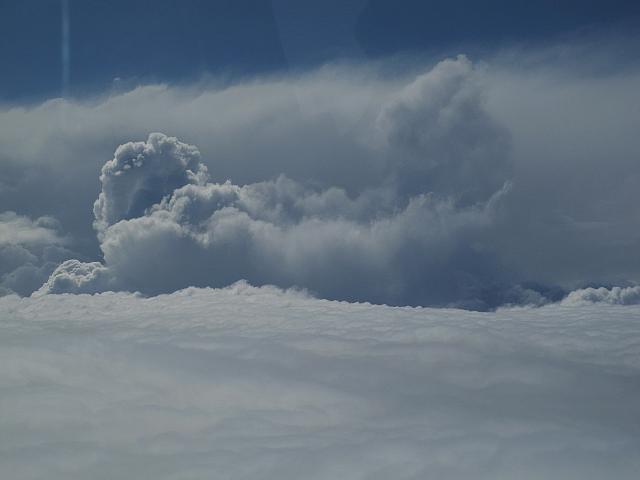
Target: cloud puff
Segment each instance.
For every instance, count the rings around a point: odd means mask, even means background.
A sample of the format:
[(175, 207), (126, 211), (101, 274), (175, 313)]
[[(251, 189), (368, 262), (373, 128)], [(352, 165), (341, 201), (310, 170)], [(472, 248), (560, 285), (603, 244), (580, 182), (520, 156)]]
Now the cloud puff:
[(67, 248), (69, 241), (61, 232), (61, 226), (57, 220), (48, 216), (41, 217), (34, 220), (17, 214), (13, 212), (1, 212), (0, 217), (0, 295), (11, 293), (26, 295), (37, 289), (61, 261), (76, 255)]
[(49, 295), (38, 298), (0, 297), (0, 384), (2, 388), (0, 454), (0, 477), (14, 480), (112, 478), (181, 479), (221, 478), (304, 479), (537, 479), (546, 478), (635, 480), (640, 468), (638, 422), (640, 403), (638, 332), (639, 306), (592, 305), (507, 309), (484, 313), (446, 309), (396, 308), (309, 299), (299, 293), (237, 284), (224, 290), (192, 289), (145, 299), (121, 292), (90, 296)]
[(18, 245), (33, 246), (47, 244), (61, 244), (65, 243), (65, 239), (60, 235), (60, 224), (55, 218), (47, 216), (41, 217), (35, 220), (19, 215), (14, 212), (9, 211), (0, 213), (0, 245)]
[(47, 281), (32, 295), (36, 297), (45, 294), (70, 293), (93, 293), (112, 290), (116, 287), (113, 282), (109, 269), (99, 262), (89, 262), (85, 263), (75, 259), (70, 259), (59, 265), (51, 274)]
[(158, 134), (151, 134), (146, 142), (130, 142), (117, 147), (113, 158), (102, 167), (100, 178), (102, 189), (94, 205), (95, 227), (100, 235), (107, 227), (121, 220), (141, 216), (147, 208), (158, 202), (166, 195), (170, 194), (177, 188), (189, 183), (205, 183), (208, 177), (207, 168), (200, 162), (200, 154), (196, 147), (179, 142), (176, 138)]
[(509, 133), (488, 114), (484, 105), (483, 89), (472, 63), (464, 56), (460, 55), (455, 59), (442, 61), (430, 71), (419, 76), (411, 83), (398, 92), (393, 94), (383, 107), (377, 119), (378, 125), (385, 135), (392, 149), (396, 165), (395, 169), (404, 192), (434, 191), (456, 197), (459, 202), (466, 203), (487, 199), (512, 176), (512, 159), (509, 155)]
[(576, 305), (594, 303), (600, 303), (612, 305), (635, 305), (640, 304), (640, 286), (634, 286), (632, 287), (613, 287), (609, 289), (604, 287), (580, 289), (569, 293), (562, 303), (568, 305)]

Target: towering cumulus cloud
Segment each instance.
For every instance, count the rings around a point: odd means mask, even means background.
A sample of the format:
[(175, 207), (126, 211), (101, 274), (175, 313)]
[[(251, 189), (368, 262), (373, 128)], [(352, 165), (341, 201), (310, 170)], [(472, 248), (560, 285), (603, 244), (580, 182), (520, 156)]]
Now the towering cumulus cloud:
[(118, 147), (113, 158), (103, 166), (100, 178), (102, 190), (94, 205), (95, 227), (100, 236), (107, 227), (121, 220), (141, 216), (147, 208), (160, 201), (164, 196), (172, 193), (174, 189), (189, 183), (204, 183), (207, 179), (207, 170), (200, 160), (200, 154), (196, 147), (179, 142), (174, 138), (159, 134), (151, 134), (146, 142), (130, 142)]
[(483, 104), (483, 92), (470, 60), (461, 55), (454, 60), (446, 60), (440, 63), (431, 71), (420, 76), (413, 82), (390, 98), (383, 108), (378, 118), (378, 123), (392, 148), (396, 170), (404, 191), (413, 193), (426, 191), (438, 191), (454, 197), (465, 204), (489, 198), (511, 175), (511, 160), (508, 154), (509, 139), (507, 131), (496, 122), (486, 111)]
[(508, 163), (504, 131), (484, 111), (473, 68), (465, 57), (443, 62), (385, 101), (371, 128), (382, 136), (378, 145), (389, 159), (391, 181), (385, 178), (353, 195), (341, 187), (313, 188), (285, 176), (246, 185), (211, 182), (197, 148), (156, 132), (144, 142), (131, 142), (118, 147), (113, 158), (104, 165), (100, 179), (103, 187), (94, 206), (95, 225), (105, 264), (70, 261), (62, 263), (38, 292), (95, 292), (111, 288), (157, 294), (191, 286), (223, 286), (244, 278), (252, 283), (302, 287), (328, 298), (396, 304), (453, 304), (480, 309), (506, 302), (540, 303), (544, 299), (536, 292), (519, 287), (506, 287), (507, 275), (495, 260), (485, 240), (510, 189), (504, 166)]
[[(356, 73), (322, 72), (307, 77), (246, 85), (180, 97), (172, 90), (143, 89), (118, 99), (139, 102), (140, 112), (159, 101), (169, 112), (165, 118), (138, 118), (141, 124), (166, 127), (198, 140), (198, 148), (161, 133), (146, 134), (117, 148), (113, 157), (102, 167), (93, 223), (103, 258), (92, 255), (90, 264), (77, 260), (62, 262), (37, 293), (135, 291), (153, 295), (192, 286), (222, 287), (243, 279), (253, 284), (303, 288), (323, 298), (403, 305), (450, 305), (481, 310), (505, 304), (539, 304), (562, 298), (563, 292), (587, 284), (632, 284), (638, 273), (624, 255), (631, 223), (611, 222), (602, 209), (592, 212), (588, 198), (573, 195), (570, 181), (551, 191), (543, 168), (550, 154), (516, 165), (516, 154), (522, 156), (523, 128), (496, 105), (497, 90), (515, 102), (486, 71), (459, 55), (411, 78), (377, 79), (356, 87)], [(635, 198), (630, 190), (612, 199), (612, 205)], [(304, 93), (302, 102), (292, 101), (292, 87)], [(575, 168), (573, 176), (589, 176), (589, 169)], [(617, 238), (616, 249), (607, 245)], [(186, 130), (179, 121), (191, 122)]]

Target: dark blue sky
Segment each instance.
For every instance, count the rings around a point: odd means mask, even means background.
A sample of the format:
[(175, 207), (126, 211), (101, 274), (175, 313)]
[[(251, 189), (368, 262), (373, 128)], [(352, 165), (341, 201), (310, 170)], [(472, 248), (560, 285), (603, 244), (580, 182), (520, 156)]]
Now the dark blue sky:
[[(69, 0), (69, 94), (76, 95), (111, 87), (117, 77), (125, 86), (153, 81), (186, 81), (206, 72), (235, 76), (305, 67), (340, 58), (372, 58), (406, 52), (427, 52), (444, 55), (461, 48), (466, 52), (523, 42), (537, 43), (586, 29), (615, 28), (637, 28), (640, 12), (640, 2), (617, 0), (600, 1), (576, 0), (555, 1), (491, 0), (482, 2), (454, 0), (349, 0), (313, 2), (290, 0)], [(0, 78), (0, 100), (8, 103), (61, 95), (63, 89), (62, 49), (62, 0), (0, 0), (0, 60), (2, 67)]]

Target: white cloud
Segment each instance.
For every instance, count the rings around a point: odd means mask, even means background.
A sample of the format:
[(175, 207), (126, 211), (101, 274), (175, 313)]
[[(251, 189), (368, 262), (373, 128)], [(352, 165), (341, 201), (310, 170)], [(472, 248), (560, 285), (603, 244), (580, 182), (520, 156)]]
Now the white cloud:
[(94, 293), (112, 290), (117, 288), (111, 275), (109, 269), (99, 262), (90, 262), (84, 263), (75, 259), (71, 259), (63, 262), (53, 271), (47, 280), (37, 291), (32, 294), (36, 297), (45, 294), (70, 293)]
[(61, 233), (61, 226), (56, 219), (46, 216), (33, 220), (10, 211), (0, 213), (0, 296), (10, 293), (18, 293), (26, 296), (38, 288), (60, 262), (76, 254), (68, 249), (69, 239)]
[(193, 289), (146, 299), (129, 294), (49, 295), (37, 299), (12, 296), (0, 298), (0, 381), (3, 391), (0, 407), (0, 476), (20, 480), (30, 478), (69, 479), (102, 478), (179, 479), (212, 478), (334, 479), (393, 478), (494, 479), (499, 478), (636, 479), (638, 468), (640, 390), (635, 380), (640, 372), (637, 342), (638, 307), (551, 306), (484, 313), (451, 310), (396, 308), (309, 299), (302, 293), (250, 287), (242, 283), (223, 290)]
[(54, 244), (61, 245), (65, 243), (65, 239), (59, 233), (60, 227), (59, 223), (52, 217), (41, 217), (35, 220), (17, 214), (8, 210), (7, 212), (0, 212), (0, 246), (13, 245), (23, 245), (30, 246)]
[[(460, 300), (463, 293), (446, 272), (456, 263), (457, 239), (464, 230), (469, 237), (476, 236), (491, 222), (492, 210), (485, 206), (458, 210), (451, 203), (428, 196), (415, 196), (402, 208), (386, 215), (372, 207), (377, 216), (365, 217), (359, 208), (364, 199), (351, 200), (340, 190), (319, 192), (307, 191), (291, 180), (282, 178), (277, 181), (239, 187), (230, 183), (183, 187), (145, 216), (117, 223), (106, 231), (102, 245), (106, 264), (120, 281), (121, 288), (155, 294), (193, 285), (222, 286), (243, 278), (252, 282), (305, 287), (324, 297), (385, 303), (445, 303)], [(439, 280), (449, 291), (448, 298), (426, 286)], [(473, 288), (473, 272), (469, 272), (468, 284)]]
[(465, 56), (461, 55), (454, 59), (443, 61), (399, 91), (392, 94), (377, 118), (378, 127), (383, 131), (393, 151), (395, 169), (405, 193), (429, 191), (435, 191), (453, 196), (464, 203), (486, 200), (512, 176), (512, 160), (509, 156), (509, 133), (488, 114), (485, 107), (481, 79), (470, 61)]
[[(502, 131), (484, 110), (474, 68), (464, 56), (444, 61), (386, 100), (370, 129), (370, 135), (382, 134), (387, 146), (379, 146), (387, 157), (387, 175), (355, 192), (336, 185), (325, 187), (280, 176), (275, 179), (241, 185), (230, 183), (209, 183), (208, 172), (196, 147), (155, 132), (144, 142), (129, 142), (117, 148), (113, 159), (104, 165), (100, 179), (102, 187), (94, 206), (95, 223), (106, 266), (67, 264), (56, 272), (40, 292), (91, 292), (110, 289), (159, 294), (190, 286), (223, 286), (243, 278), (254, 283), (304, 287), (325, 298), (396, 304), (465, 305), (474, 308), (492, 307), (510, 299), (520, 302), (535, 293), (505, 285), (500, 265), (489, 267), (490, 250), (482, 238), (511, 187), (503, 165), (508, 162), (501, 140)], [(416, 189), (404, 183), (410, 177)], [(489, 173), (494, 166), (501, 174)]]
[(121, 220), (141, 216), (147, 208), (159, 202), (164, 196), (169, 195), (177, 188), (190, 183), (204, 183), (208, 178), (207, 168), (201, 163), (199, 151), (193, 146), (178, 142), (176, 138), (152, 133), (146, 142), (130, 142), (117, 147), (113, 158), (102, 167), (100, 178), (102, 189), (94, 205), (95, 227), (100, 235), (107, 227)]
[(613, 287), (609, 289), (604, 287), (580, 289), (572, 292), (564, 299), (562, 303), (568, 305), (575, 305), (595, 303), (602, 303), (612, 305), (635, 305), (640, 304), (640, 286), (635, 286), (631, 287)]
[[(90, 293), (107, 290), (139, 291), (148, 294), (166, 293), (190, 286), (224, 286), (241, 279), (260, 284), (304, 287), (325, 298), (396, 304), (454, 304), (483, 309), (510, 300), (517, 302), (527, 301), (533, 293), (499, 284), (493, 287), (482, 285), (487, 280), (481, 247), (467, 245), (474, 240), (479, 246), (483, 231), (492, 225), (496, 209), (510, 190), (506, 184), (486, 202), (459, 208), (452, 199), (422, 193), (405, 200), (387, 187), (367, 190), (352, 199), (345, 190), (335, 187), (325, 190), (311, 189), (281, 175), (277, 180), (245, 185), (206, 183), (207, 171), (200, 161), (196, 148), (155, 132), (146, 142), (130, 143), (116, 149), (116, 158), (105, 165), (101, 178), (103, 188), (95, 205), (96, 223), (106, 266), (68, 262), (55, 271), (38, 293)], [(490, 294), (498, 298), (492, 304), (486, 299)]]

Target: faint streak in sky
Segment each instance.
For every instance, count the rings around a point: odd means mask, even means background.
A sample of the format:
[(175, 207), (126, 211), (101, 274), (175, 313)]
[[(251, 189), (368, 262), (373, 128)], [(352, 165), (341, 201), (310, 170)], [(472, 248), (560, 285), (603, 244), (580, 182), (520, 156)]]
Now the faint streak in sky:
[(69, 4), (69, 0), (61, 0), (62, 2), (61, 28), (62, 32), (61, 45), (61, 59), (62, 69), (61, 78), (62, 96), (67, 97), (70, 80), (70, 27)]

